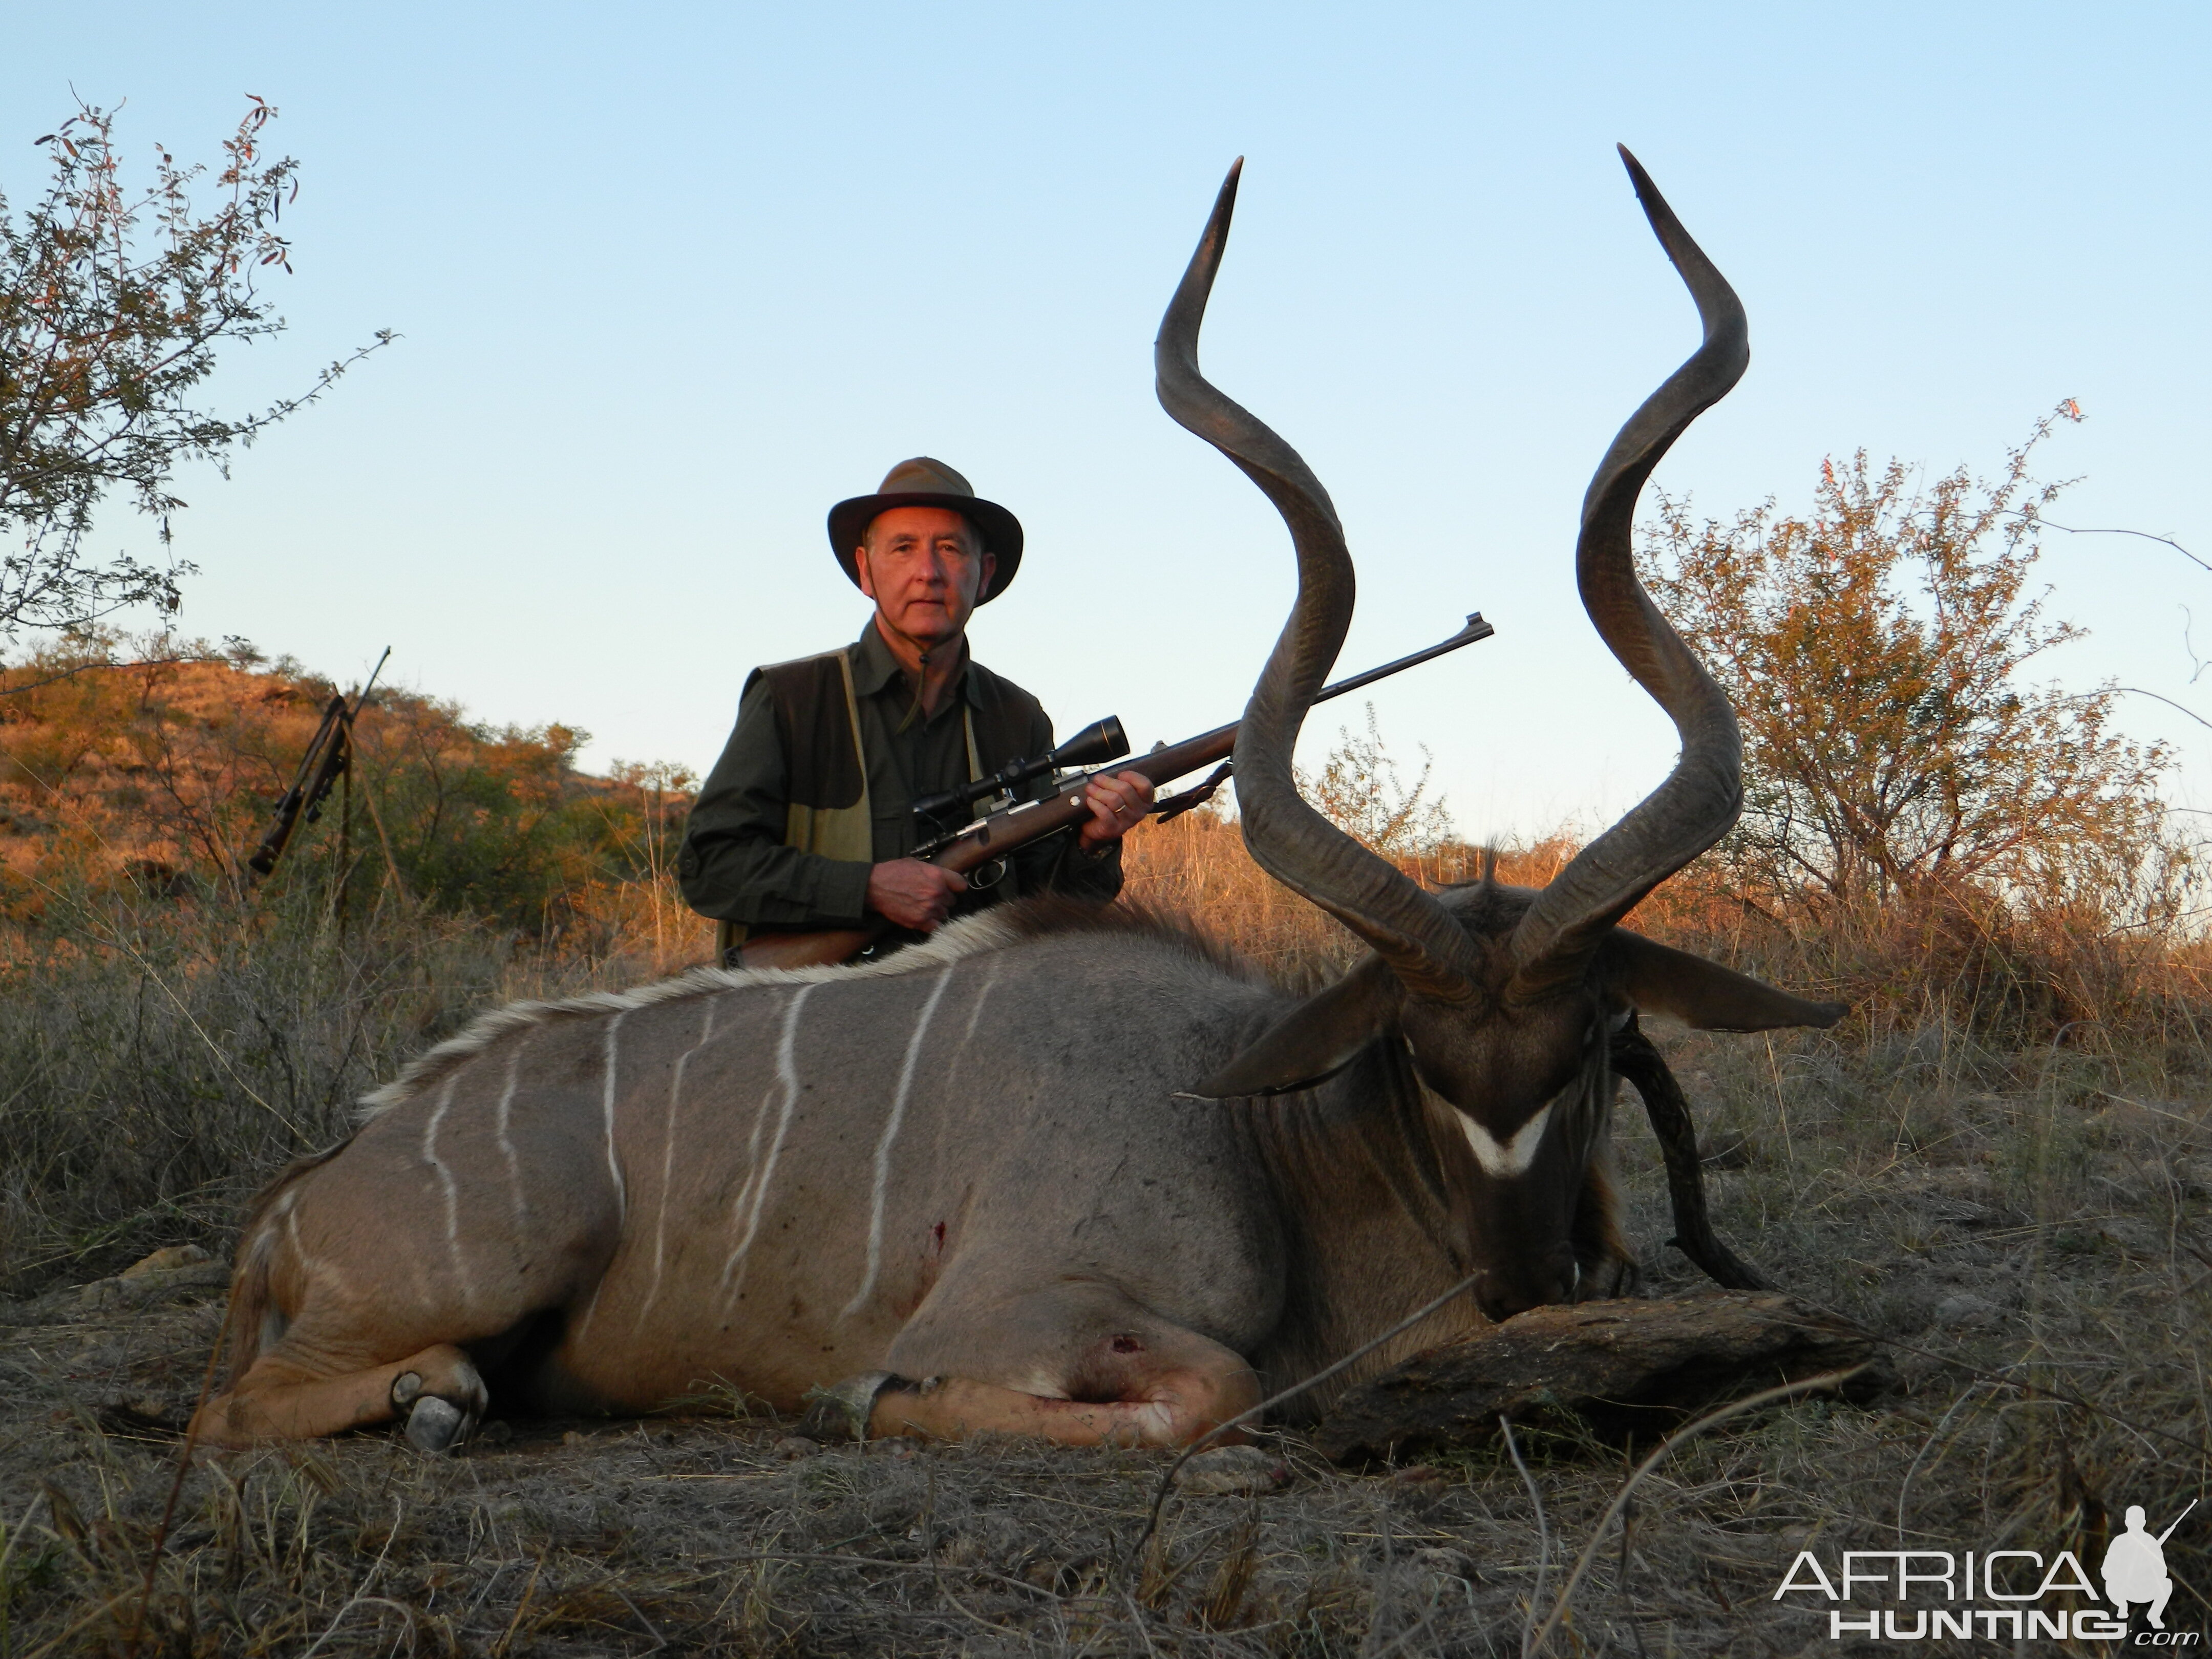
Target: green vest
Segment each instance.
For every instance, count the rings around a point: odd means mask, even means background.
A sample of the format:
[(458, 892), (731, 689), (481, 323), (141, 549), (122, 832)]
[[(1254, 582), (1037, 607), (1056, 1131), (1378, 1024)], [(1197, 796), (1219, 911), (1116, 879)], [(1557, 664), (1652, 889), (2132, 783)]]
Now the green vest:
[[(787, 762), (787, 796), (784, 846), (841, 861), (873, 863), (875, 855), (867, 763), (848, 647), (763, 668), (756, 672), (769, 688)], [(969, 781), (986, 776), (973, 708), (962, 709)], [(746, 924), (724, 920), (717, 922), (717, 962), (747, 938)], [(985, 734), (994, 756), (1010, 756), (1024, 741), (1021, 732)]]

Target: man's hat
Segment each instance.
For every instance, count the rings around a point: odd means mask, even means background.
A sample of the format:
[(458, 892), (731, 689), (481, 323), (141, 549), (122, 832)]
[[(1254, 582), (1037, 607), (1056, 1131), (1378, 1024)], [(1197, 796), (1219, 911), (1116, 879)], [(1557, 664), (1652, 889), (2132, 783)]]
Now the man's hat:
[(841, 501), (830, 510), (827, 530), (836, 557), (857, 586), (856, 554), (870, 521), (884, 511), (908, 506), (940, 507), (960, 513), (975, 526), (997, 562), (990, 589), (978, 594), (978, 605), (996, 599), (1009, 587), (1021, 561), (1024, 536), (1018, 520), (1003, 506), (977, 497), (969, 482), (954, 469), (929, 457), (918, 457), (899, 463), (885, 476), (877, 493)]

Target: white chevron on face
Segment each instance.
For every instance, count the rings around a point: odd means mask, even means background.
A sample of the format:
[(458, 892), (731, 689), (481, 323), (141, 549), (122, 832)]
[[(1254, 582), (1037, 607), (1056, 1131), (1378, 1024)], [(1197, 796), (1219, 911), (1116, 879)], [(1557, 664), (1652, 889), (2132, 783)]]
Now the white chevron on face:
[(1533, 1164), (1553, 1107), (1548, 1102), (1505, 1143), (1501, 1143), (1465, 1112), (1456, 1114), (1466, 1139), (1485, 1171), (1495, 1178), (1511, 1178), (1524, 1175)]

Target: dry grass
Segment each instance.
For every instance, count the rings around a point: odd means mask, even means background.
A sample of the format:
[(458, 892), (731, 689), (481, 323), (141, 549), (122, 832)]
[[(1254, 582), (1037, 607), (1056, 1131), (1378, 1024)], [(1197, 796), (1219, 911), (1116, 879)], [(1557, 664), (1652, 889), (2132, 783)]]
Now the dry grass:
[(313, 884), (242, 900), (216, 892), (185, 901), (58, 879), (46, 885), (40, 925), (0, 936), (0, 1295), (34, 1291), (54, 1279), (112, 1272), (159, 1244), (191, 1242), (221, 1251), (243, 1202), (277, 1166), (349, 1133), (355, 1102), (410, 1054), (447, 1035), (487, 1003), (638, 981), (703, 959), (711, 951), (711, 927), (678, 908), (667, 890), (611, 884), (579, 894), (559, 950), (516, 933), (404, 906), (388, 893), (346, 923)]
[[(675, 1421), (516, 1425), (514, 1438), (433, 1464), (381, 1434), (199, 1462), (187, 1478), (143, 1630), (145, 1654), (804, 1654), (1516, 1655), (1624, 1477), (1624, 1449), (1557, 1438), (1527, 1446), (1534, 1493), (1494, 1446), (1417, 1470), (1334, 1471), (1291, 1443), (1291, 1482), (1264, 1495), (1172, 1498), (1158, 1547), (1126, 1560), (1164, 1463), (1152, 1454), (891, 1444), (794, 1455), (784, 1425), (727, 1409)], [(1840, 1037), (1672, 1037), (1666, 1046), (1701, 1115), (1716, 1220), (1729, 1239), (1789, 1288), (1856, 1317), (1895, 1342), (1899, 1388), (1869, 1408), (1809, 1401), (1722, 1428), (1664, 1462), (1598, 1553), (1550, 1650), (1559, 1654), (1830, 1653), (1825, 1603), (1771, 1594), (1797, 1549), (2075, 1549), (2092, 1571), (2124, 1506), (2140, 1502), (2161, 1525), (2205, 1484), (2208, 1426), (2202, 1338), (2212, 1283), (2210, 1063), (2185, 1032), (2006, 1046), (1929, 1003), (1923, 1018), (1880, 1010)], [(50, 1103), (34, 1140), (121, 1204), (205, 1134), (228, 1136), (168, 1179), (179, 1193), (75, 1260), (72, 1279), (157, 1243), (220, 1235), (225, 1207), (289, 1142), (239, 1087), (325, 1131), (357, 1085), (485, 999), (545, 975), (573, 985), (641, 973), (647, 905), (626, 926), (630, 946), (551, 962), (482, 934), (362, 921), (347, 944), (313, 931), (164, 935), (146, 918), (0, 1000), (6, 1054), (69, 1009), (86, 1040), (33, 1049), (6, 1085)], [(54, 1283), (52, 1267), (19, 1279), (52, 1287), (0, 1313), (0, 1655), (128, 1652), (149, 1548), (220, 1310), (207, 1285), (165, 1291), (138, 1310)], [(1223, 828), (1195, 815), (1132, 848), (1133, 880), (1291, 978), (1344, 959), (1341, 934), (1257, 876)], [(1652, 1291), (1692, 1291), (1696, 1278), (1671, 1249), (1658, 1155), (1640, 1121), (1625, 1112), (1616, 1131), (1628, 1224)], [(2212, 1622), (2202, 1510), (2167, 1545), (2178, 1630)], [(10, 1143), (11, 1218), (58, 1201)], [(1559, 846), (1509, 859), (1504, 874), (1537, 878)], [(1689, 935), (1699, 914), (1687, 898), (1652, 921)], [(1744, 930), (1735, 948), (1748, 960), (1780, 947)], [(168, 1135), (159, 1155), (118, 1142)]]

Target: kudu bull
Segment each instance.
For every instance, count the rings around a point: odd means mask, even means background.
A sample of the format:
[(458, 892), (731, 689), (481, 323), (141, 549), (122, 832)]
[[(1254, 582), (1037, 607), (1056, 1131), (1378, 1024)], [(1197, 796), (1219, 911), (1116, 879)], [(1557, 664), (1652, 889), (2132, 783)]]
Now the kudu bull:
[(1173, 927), (1121, 909), (1080, 916), (1017, 906), (961, 922), (883, 963), (792, 971), (704, 969), (635, 992), (508, 1007), (430, 1052), (366, 1103), (371, 1113), (349, 1143), (281, 1176), (246, 1220), (234, 1279), (233, 1380), (198, 1419), (207, 1442), (317, 1435), (406, 1415), (409, 1438), (434, 1450), (463, 1438), (487, 1408), (647, 1412), (721, 1383), (787, 1409), (826, 1383), (860, 1428), (949, 1437), (993, 1429), (1068, 1442), (1180, 1443), (1356, 1349), (1474, 1273), (1477, 1289), (1376, 1351), (1338, 1387), (1461, 1330), (1612, 1282), (1624, 1261), (1606, 1179), (1611, 1036), (1638, 1009), (1737, 1031), (1834, 1023), (1839, 1006), (1808, 1002), (1620, 929), (1625, 913), (1727, 830), (1740, 810), (1740, 738), (1726, 697), (1645, 596), (1631, 566), (1631, 519), (1644, 481), (1678, 434), (1739, 379), (1748, 356), (1740, 302), (1624, 150), (1644, 210), (1698, 304), (1705, 343), (1622, 428), (1588, 489), (1576, 560), (1582, 600), (1607, 646), (1675, 722), (1682, 751), (1668, 781), (1539, 891), (1483, 880), (1432, 893), (1339, 830), (1298, 796), (1292, 744), (1348, 629), (1354, 569), (1328, 495), (1289, 445), (1202, 377), (1195, 345), (1237, 195), (1232, 169), (1157, 340), (1158, 392), (1169, 413), (1240, 466), (1281, 512), (1297, 553), (1298, 597), (1244, 714), (1234, 761), (1246, 841), (1270, 875), (1338, 918), (1372, 949), (1343, 980), (1298, 1001)]

